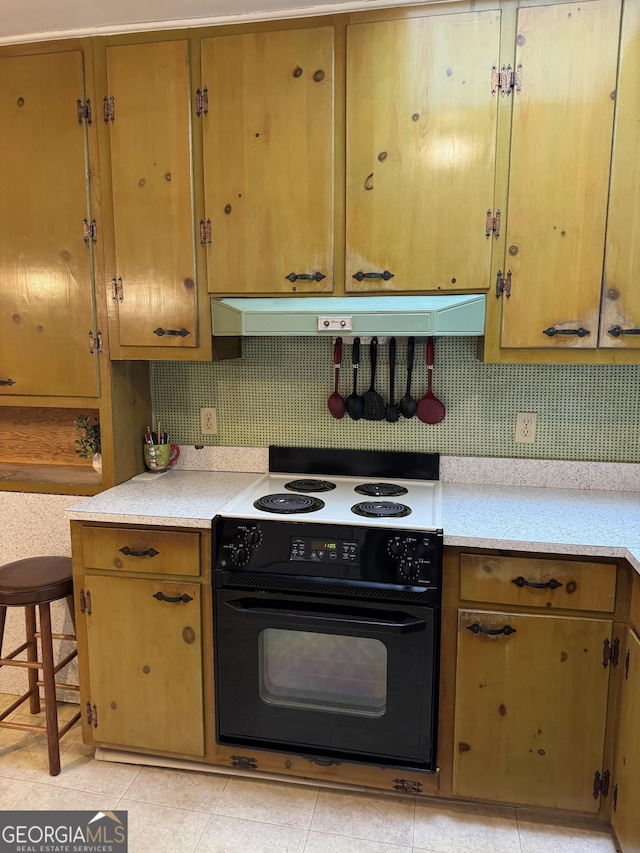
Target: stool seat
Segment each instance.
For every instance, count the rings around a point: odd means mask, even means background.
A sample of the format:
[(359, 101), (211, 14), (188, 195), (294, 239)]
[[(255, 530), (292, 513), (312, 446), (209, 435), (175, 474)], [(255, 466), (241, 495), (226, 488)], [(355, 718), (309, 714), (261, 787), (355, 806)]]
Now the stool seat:
[[(59, 600), (66, 600), (75, 633), (75, 619), (73, 599), (72, 560), (68, 557), (44, 556), (23, 559), (0, 566), (0, 667), (13, 666), (27, 669), (29, 688), (8, 707), (0, 711), (0, 727), (32, 732), (43, 732), (47, 736), (49, 772), (53, 777), (60, 772), (60, 754), (59, 739), (81, 718), (80, 710), (60, 728), (58, 724), (56, 688), (78, 691), (78, 685), (58, 683), (55, 675), (77, 656), (76, 634), (52, 634), (50, 603)], [(26, 641), (12, 651), (3, 655), (2, 649), (7, 611), (9, 607), (23, 607), (25, 617)], [(40, 687), (44, 690), (45, 708), (45, 724), (44, 728), (10, 719), (11, 715), (28, 699), (31, 714), (40, 713)], [(73, 650), (56, 665), (53, 653), (53, 640), (73, 641)], [(36, 606), (41, 629), (37, 631)], [(17, 658), (22, 652), (26, 652), (26, 660)], [(41, 658), (38, 657), (38, 639), (40, 640)], [(37, 677), (42, 669), (42, 681)]]
[(43, 557), (27, 558), (0, 566), (0, 605), (9, 606), (26, 606), (49, 602), (72, 595), (73, 591), (72, 576), (72, 562), (70, 557), (47, 556)]

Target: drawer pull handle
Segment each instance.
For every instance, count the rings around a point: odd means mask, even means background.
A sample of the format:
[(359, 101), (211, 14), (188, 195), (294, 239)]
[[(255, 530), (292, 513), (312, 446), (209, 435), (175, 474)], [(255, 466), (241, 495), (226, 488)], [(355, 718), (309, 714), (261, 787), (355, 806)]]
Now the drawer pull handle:
[(172, 596), (167, 596), (160, 591), (151, 596), (160, 601), (164, 601), (170, 603), (177, 603), (181, 602), (186, 603), (194, 599), (186, 593), (180, 596), (170, 597)]
[(318, 282), (322, 280), (326, 277), (325, 275), (318, 271), (310, 275), (306, 273), (297, 274), (293, 272), (284, 277), (293, 283), (297, 281), (310, 281), (314, 280)]
[(523, 576), (519, 576), (511, 581), (512, 583), (521, 588), (526, 586), (527, 587), (535, 589), (549, 589), (554, 590), (564, 585), (556, 579), (552, 578), (547, 582), (543, 583), (539, 583), (526, 580)]
[(477, 634), (481, 633), (487, 635), (494, 636), (503, 635), (508, 636), (516, 632), (516, 629), (509, 625), (508, 624), (499, 629), (492, 629), (483, 627), (478, 622), (466, 627), (473, 633)]
[(152, 547), (142, 551), (136, 551), (131, 549), (127, 546), (122, 547), (118, 550), (126, 556), (139, 557), (144, 557), (146, 556), (153, 557), (161, 553)]

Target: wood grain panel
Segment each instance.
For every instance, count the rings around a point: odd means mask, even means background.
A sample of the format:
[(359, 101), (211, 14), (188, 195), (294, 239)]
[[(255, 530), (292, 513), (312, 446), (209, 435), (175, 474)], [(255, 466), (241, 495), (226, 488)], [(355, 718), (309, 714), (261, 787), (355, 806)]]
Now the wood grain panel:
[[(117, 275), (122, 281), (122, 293), (118, 299), (119, 343), (124, 346), (196, 347), (198, 343), (194, 246), (195, 230), (193, 211), (191, 163), (190, 94), (188, 41), (111, 46), (107, 49), (108, 95), (114, 98), (115, 120), (110, 125), (111, 162)], [(154, 334), (157, 328), (188, 331), (187, 336)]]
[(97, 416), (97, 411), (82, 409), (7, 407), (1, 407), (0, 412), (0, 460), (4, 463), (23, 463), (91, 467), (91, 461), (80, 457), (75, 453), (76, 448), (75, 441), (79, 436), (74, 427), (73, 422), (79, 415)]
[[(202, 643), (200, 585), (93, 575), (85, 578), (86, 589), (90, 592), (92, 612), (83, 616), (86, 621), (92, 705), (97, 707), (98, 724), (93, 733), (95, 742), (155, 749), (164, 754), (177, 753), (198, 756), (204, 755), (203, 689), (202, 684)], [(159, 591), (170, 597), (189, 595), (192, 600), (175, 604), (157, 600), (153, 597)]]
[[(85, 567), (89, 569), (106, 569), (127, 572), (198, 576), (200, 571), (199, 533), (195, 532), (162, 531), (151, 529), (93, 527), (86, 525), (82, 531), (83, 561)], [(122, 548), (141, 554), (140, 555), (123, 553)], [(151, 554), (147, 553), (150, 549), (156, 553)]]
[[(207, 249), (209, 292), (241, 294), (331, 292), (333, 281), (333, 28), (305, 29), (251, 33), (202, 40), (203, 85), (209, 92), (209, 112), (203, 119), (206, 217), (212, 222), (212, 245)], [(285, 277), (292, 273), (312, 276), (318, 272), (324, 279), (291, 282)]]
[[(615, 605), (616, 579), (617, 568), (615, 564), (604, 564), (576, 561), (488, 556), (473, 554), (460, 554), (460, 598), (472, 601), (481, 601), (493, 604), (511, 604), (534, 607), (559, 608), (613, 612)], [(525, 584), (519, 586), (512, 581), (521, 578), (530, 584), (545, 584), (555, 580), (562, 585), (554, 588), (539, 589)]]
[[(493, 208), (498, 95), (491, 95), (491, 68), (499, 55), (500, 12), (494, 11), (437, 15), (348, 26), (347, 51), (347, 235), (346, 288), (351, 291), (403, 290), (485, 290), (489, 285), (493, 238), (486, 237), (486, 213)], [(354, 279), (354, 274), (386, 271), (394, 274), (389, 280)]]
[(629, 654), (629, 662), (628, 677), (623, 681), (622, 692), (621, 711), (619, 720), (618, 743), (614, 780), (617, 791), (616, 808), (612, 815), (612, 822), (621, 850), (625, 853), (640, 853), (640, 812), (638, 808), (640, 801), (640, 727), (638, 723), (640, 716), (640, 639), (630, 630), (627, 635), (627, 647)]
[(98, 396), (98, 358), (90, 354), (88, 332), (95, 329), (90, 250), (83, 240), (83, 219), (89, 218), (85, 156), (85, 125), (77, 120), (76, 101), (84, 101), (83, 58), (81, 50), (0, 58), (0, 112), (3, 121), (0, 136), (0, 185), (3, 199), (0, 208), (0, 315), (3, 324), (0, 339), (0, 379), (13, 379), (14, 385), (0, 387), (0, 395)]
[(600, 347), (640, 348), (640, 335), (611, 335), (608, 330), (619, 326), (625, 329), (640, 329), (640, 182), (640, 2), (625, 4), (621, 35), (620, 64), (616, 102), (616, 117), (607, 234), (607, 241), (600, 334)]
[[(454, 796), (593, 812), (599, 811), (599, 799), (592, 796), (595, 771), (602, 773), (609, 670), (601, 665), (604, 639), (611, 640), (612, 621), (564, 617), (460, 610), (459, 617), (454, 754)], [(516, 630), (511, 634), (486, 635), (468, 630), (474, 623), (495, 632), (507, 625)]]
[[(597, 348), (602, 273), (613, 118), (620, 5), (616, 0), (597, 0), (583, 4), (568, 3), (518, 9), (515, 64), (522, 64), (522, 92), (514, 94), (508, 205), (507, 255), (503, 270), (511, 269), (513, 282), (510, 298), (502, 297), (502, 347)], [(591, 332), (585, 336), (544, 335), (543, 330), (553, 327), (564, 330), (583, 328)]]

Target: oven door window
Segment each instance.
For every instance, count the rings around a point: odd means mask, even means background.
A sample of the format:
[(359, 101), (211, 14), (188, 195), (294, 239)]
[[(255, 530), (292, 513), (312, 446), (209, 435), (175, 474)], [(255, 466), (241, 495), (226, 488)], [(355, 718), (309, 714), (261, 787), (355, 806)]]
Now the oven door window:
[(270, 705), (368, 717), (380, 717), (385, 714), (387, 703), (387, 647), (377, 638), (300, 631), (287, 629), (268, 628), (261, 631), (259, 638), (259, 688), (262, 701)]

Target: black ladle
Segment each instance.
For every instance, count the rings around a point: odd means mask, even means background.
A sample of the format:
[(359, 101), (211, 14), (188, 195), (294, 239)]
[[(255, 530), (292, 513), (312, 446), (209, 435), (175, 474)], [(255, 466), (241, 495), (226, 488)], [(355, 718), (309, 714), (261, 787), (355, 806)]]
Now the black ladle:
[(408, 340), (407, 359), (407, 382), (405, 395), (400, 402), (400, 411), (405, 418), (410, 418), (415, 415), (417, 408), (417, 402), (412, 398), (410, 393), (415, 351), (415, 338), (410, 336)]
[(353, 390), (346, 401), (347, 412), (352, 420), (358, 420), (362, 418), (364, 407), (364, 403), (362, 397), (357, 394), (357, 380), (360, 356), (360, 338), (356, 337), (353, 342), (352, 349), (353, 381)]
[(395, 374), (396, 352), (396, 338), (392, 337), (389, 343), (389, 380), (390, 398), (385, 411), (385, 417), (388, 422), (398, 422), (400, 415), (400, 406), (394, 402), (395, 398)]

